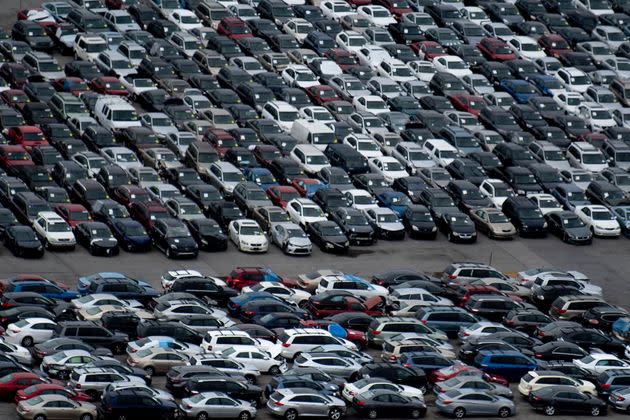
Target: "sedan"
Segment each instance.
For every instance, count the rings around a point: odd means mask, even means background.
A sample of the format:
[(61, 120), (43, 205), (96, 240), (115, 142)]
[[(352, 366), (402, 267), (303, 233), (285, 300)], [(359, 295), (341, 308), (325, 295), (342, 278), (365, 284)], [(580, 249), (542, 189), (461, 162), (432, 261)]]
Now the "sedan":
[(150, 376), (161, 373), (166, 373), (173, 367), (186, 365), (188, 361), (188, 355), (169, 348), (153, 347), (133, 352), (128, 355), (127, 362), (129, 366), (142, 369)]
[(78, 243), (86, 247), (91, 255), (113, 256), (119, 254), (119, 249), (117, 240), (112, 234), (109, 228), (103, 222), (82, 222), (77, 225), (75, 232)]
[(498, 384), (485, 381), (481, 376), (459, 376), (437, 383), (434, 388), (434, 392), (438, 395), (453, 390), (476, 390), (490, 395), (499, 396), (511, 399), (513, 398), (513, 393), (508, 387)]
[(488, 237), (497, 239), (504, 238), (513, 238), (517, 233), (516, 229), (503, 213), (499, 209), (486, 208), (475, 210), (470, 212), (470, 217), (479, 231), (485, 233)]
[(182, 400), (180, 404), (180, 409), (187, 418), (195, 418), (199, 420), (206, 420), (210, 418), (227, 418), (243, 420), (248, 420), (256, 416), (256, 408), (245, 401), (234, 399), (221, 393), (213, 392), (204, 392)]
[(514, 402), (504, 397), (496, 396), (474, 390), (461, 389), (463, 390), (451, 390), (438, 395), (436, 402), (436, 406), (439, 412), (445, 413), (457, 418), (463, 418), (468, 414), (475, 415), (498, 416), (504, 418), (514, 415), (517, 411)]
[(571, 386), (552, 386), (530, 392), (529, 401), (533, 408), (537, 410), (541, 410), (548, 416), (550, 416), (561, 413), (588, 414), (595, 416), (605, 415), (607, 410), (607, 406), (605, 402), (596, 397), (579, 392), (578, 390)]
[(269, 232), (272, 242), (282, 249), (285, 254), (292, 255), (309, 255), (312, 251), (312, 245), (311, 241), (300, 226), (292, 222), (282, 222), (273, 225)]
[(577, 244), (590, 244), (592, 241), (592, 234), (588, 227), (584, 223), (575, 213), (568, 211), (555, 211), (550, 213), (545, 214), (545, 218), (548, 224), (548, 228), (550, 232), (555, 234), (562, 239), (563, 242)]
[(426, 405), (422, 400), (403, 396), (396, 392), (385, 390), (369, 391), (354, 397), (352, 404), (353, 408), (361, 415), (373, 419), (381, 416), (389, 418), (392, 417), (412, 418), (416, 419), (422, 417), (426, 414)]
[(95, 405), (85, 402), (73, 401), (62, 395), (40, 395), (34, 400), (21, 401), (17, 406), (17, 412), (20, 418), (27, 420), (42, 419), (49, 418), (53, 419), (82, 420), (91, 420), (97, 418), (97, 409)]

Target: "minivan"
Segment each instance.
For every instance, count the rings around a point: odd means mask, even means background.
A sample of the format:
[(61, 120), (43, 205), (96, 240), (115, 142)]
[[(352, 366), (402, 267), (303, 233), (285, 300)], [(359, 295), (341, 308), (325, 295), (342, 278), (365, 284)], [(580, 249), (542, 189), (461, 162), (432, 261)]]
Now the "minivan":
[(509, 197), (503, 204), (502, 209), (503, 213), (507, 216), (518, 231), (521, 236), (529, 235), (536, 236), (545, 236), (547, 232), (547, 224), (542, 213), (536, 204), (529, 198), (522, 196)]

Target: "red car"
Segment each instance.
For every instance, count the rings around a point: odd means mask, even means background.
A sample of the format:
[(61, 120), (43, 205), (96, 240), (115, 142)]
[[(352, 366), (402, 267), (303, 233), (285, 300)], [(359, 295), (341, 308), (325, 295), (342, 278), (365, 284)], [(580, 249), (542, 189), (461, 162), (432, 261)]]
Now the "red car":
[(45, 379), (36, 374), (29, 372), (15, 372), (10, 374), (9, 374), (0, 379), (0, 399), (3, 400), (13, 399), (18, 391), (22, 390), (36, 384), (49, 384), (51, 383), (49, 379)]
[(86, 82), (82, 79), (78, 77), (63, 77), (55, 80), (51, 83), (54, 89), (61, 92), (67, 92), (71, 93), (76, 96), (78, 96), (82, 93), (90, 90)]
[(280, 151), (276, 146), (263, 144), (258, 144), (253, 148), (252, 153), (256, 159), (263, 167), (268, 168), (270, 167), (272, 161), (282, 157), (282, 153)]
[(138, 203), (150, 201), (150, 197), (147, 191), (142, 188), (138, 186), (132, 185), (122, 185), (113, 189), (111, 193), (111, 198), (117, 201), (124, 206), (129, 210), (133, 203)]
[(67, 204), (59, 204), (53, 207), (53, 210), (63, 218), (67, 222), (70, 227), (74, 229), (79, 223), (92, 220), (90, 214), (86, 208), (82, 205), (78, 204), (73, 204), (69, 203)]
[(29, 70), (23, 65), (19, 63), (5, 63), (0, 66), (0, 76), (4, 78), (13, 88), (21, 88), (26, 81), (27, 81), (30, 74)]
[(434, 41), (423, 41), (410, 44), (411, 49), (422, 58), (426, 60), (431, 61), (436, 57), (448, 55), (447, 51), (438, 43)]
[(395, 18), (400, 19), (403, 14), (412, 12), (412, 9), (409, 3), (405, 0), (374, 0), (373, 4), (382, 6), (389, 10), (389, 11)]
[(468, 95), (454, 95), (449, 98), (451, 102), (455, 109), (462, 111), (468, 112), (478, 117), (482, 108), (485, 104), (484, 98), (480, 96)]
[[(23, 9), (18, 11), (17, 16), (17, 20), (29, 20), (28, 14), (32, 11), (35, 15), (38, 12), (42, 12), (45, 10), (41, 8), (34, 8), (30, 9)], [(49, 18), (49, 20), (43, 21), (35, 19), (33, 21), (37, 23), (44, 28), (49, 27), (56, 27), (57, 23)]]
[(116, 95), (125, 96), (129, 93), (126, 88), (122, 84), (118, 78), (110, 76), (102, 76), (93, 79), (90, 83), (90, 88), (98, 93), (110, 95)]
[(539, 44), (546, 54), (557, 58), (562, 55), (572, 51), (571, 47), (567, 41), (561, 36), (556, 34), (545, 34), (538, 39)]
[(246, 23), (241, 19), (237, 17), (224, 17), (219, 23), (217, 29), (218, 34), (227, 36), (229, 38), (234, 39), (254, 37)]
[(359, 6), (365, 5), (369, 5), (371, 4), (371, 0), (347, 0), (347, 3), (355, 8)]
[(54, 284), (60, 288), (68, 291), (68, 286), (64, 283), (48, 279), (38, 275), (30, 274), (21, 274), (14, 276), (7, 279), (0, 280), (0, 293), (2, 293), (5, 289), (9, 283), (14, 283), (36, 281), (42, 281)]
[(304, 309), (309, 311), (314, 318), (324, 318), (333, 315), (349, 312), (362, 312), (372, 316), (384, 316), (384, 301), (379, 295), (365, 300), (348, 294), (340, 293), (336, 292), (326, 292), (310, 297)]
[(496, 383), (505, 386), (509, 386), (508, 380), (498, 375), (487, 374), (477, 368), (463, 364), (455, 364), (441, 369), (435, 370), (429, 375), (429, 381), (437, 385), (438, 387), (438, 382), (442, 382), (460, 375), (471, 376), (480, 376), (487, 382)]
[(148, 201), (146, 202), (132, 203), (129, 210), (131, 216), (145, 227), (145, 229), (150, 230), (156, 220), (171, 217), (166, 208), (156, 201)]
[(268, 188), (266, 192), (268, 197), (273, 203), (273, 204), (285, 209), (288, 202), (293, 199), (301, 197), (300, 193), (294, 188), (291, 186), (273, 186)]
[(502, 62), (506, 61), (515, 60), (517, 57), (513, 50), (509, 47), (507, 43), (497, 38), (492, 38), (486, 37), (481, 40), (477, 45), (477, 47), (486, 58), (493, 61), (497, 61)]
[(336, 101), (341, 99), (333, 88), (329, 86), (325, 85), (317, 85), (306, 89), (306, 94), (312, 101), (318, 105), (322, 105), (327, 102)]
[(30, 155), (22, 145), (0, 145), (0, 168), (4, 169), (7, 173), (12, 173), (13, 168), (20, 166), (30, 166), (34, 165)]
[(598, 148), (599, 148), (603, 145), (604, 141), (608, 139), (608, 137), (601, 133), (592, 132), (584, 134), (583, 134), (578, 137), (577, 141), (587, 142)]
[(318, 188), (317, 186), (326, 187), (320, 180), (309, 178), (305, 178), (299, 177), (292, 179), (291, 186), (297, 190), (299, 194), (303, 197), (307, 197), (312, 190)]
[(0, 96), (5, 103), (11, 107), (18, 109), (22, 109), (25, 105), (31, 101), (27, 94), (23, 90), (19, 89), (10, 89), (0, 93)]
[(31, 150), (33, 147), (42, 145), (47, 147), (48, 143), (44, 135), (44, 134), (40, 128), (36, 126), (18, 126), (9, 128), (6, 135), (10, 142), (15, 145), (22, 145), (27, 150)]
[(238, 142), (230, 133), (225, 130), (221, 129), (210, 129), (204, 136), (204, 140), (211, 144), (215, 149), (221, 159), (224, 157), (228, 149), (238, 146)]
[(339, 48), (334, 48), (325, 52), (324, 56), (335, 62), (343, 71), (348, 70), (352, 68), (360, 66), (359, 61), (355, 54), (349, 51)]
[(18, 391), (15, 395), (15, 402), (18, 403), (21, 401), (41, 395), (62, 395), (74, 401), (92, 401), (89, 395), (83, 393), (70, 390), (61, 385), (52, 383), (40, 383)]
[[(361, 331), (350, 329), (346, 329), (344, 328), (347, 333), (346, 339), (354, 343), (360, 349), (367, 348), (367, 341), (366, 334)], [(330, 325), (335, 323), (330, 320), (300, 320), (300, 325), (305, 328), (319, 328), (327, 330)]]
[(263, 267), (236, 267), (227, 277), (225, 281), (229, 287), (236, 289), (240, 291), (243, 287), (255, 285), (263, 281), (275, 281), (284, 282), (283, 278), (272, 271), (271, 269)]

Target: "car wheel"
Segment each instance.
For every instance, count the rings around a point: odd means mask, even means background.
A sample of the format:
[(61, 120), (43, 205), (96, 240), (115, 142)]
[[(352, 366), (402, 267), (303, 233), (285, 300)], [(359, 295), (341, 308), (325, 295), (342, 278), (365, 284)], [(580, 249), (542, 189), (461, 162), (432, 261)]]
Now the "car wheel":
[(34, 420), (44, 420), (47, 418), (42, 414), (38, 414), (40, 415), (36, 415), (33, 419)]
[(367, 416), (368, 418), (372, 419), (376, 419), (378, 415), (378, 414), (377, 410), (373, 409), (372, 409), (368, 411)]
[(121, 413), (118, 417), (118, 420), (127, 420), (126, 415), (122, 414)]
[(411, 411), (410, 416), (415, 419), (420, 418), (421, 414), (420, 410), (416, 409), (415, 409)]
[(301, 352), (296, 352), (293, 357), (293, 361), (295, 361), (295, 359), (297, 359), (301, 354)]
[(545, 415), (549, 416), (553, 416), (555, 413), (555, 407), (551, 406), (546, 406), (545, 405), (544, 410)]
[(69, 376), (68, 372), (66, 371), (60, 371), (58, 374), (58, 378), (61, 380), (67, 380)]
[(462, 407), (459, 407), (454, 410), (453, 414), (455, 418), (460, 418), (458, 419), (464, 418), (466, 414), (466, 410)]
[(80, 417), (80, 420), (93, 420), (93, 418), (91, 414), (86, 414), (88, 413), (84, 414)]
[(120, 343), (116, 343), (112, 348), (112, 352), (116, 355), (122, 354), (124, 351), (124, 345)]
[(144, 368), (144, 370), (149, 376), (153, 376), (155, 373), (155, 369), (153, 367), (149, 366), (148, 366)]
[(255, 384), (256, 380), (255, 377), (254, 377), (250, 375), (246, 375), (245, 378), (247, 382), (248, 383), (252, 385)]
[[(86, 394), (90, 397), (91, 401), (98, 401), (99, 399), (99, 393), (95, 390), (91, 389), (93, 390), (89, 390), (85, 391), (85, 395)], [(119, 419), (120, 420), (120, 416)]]
[(504, 418), (506, 418), (510, 416), (511, 414), (511, 410), (507, 407), (502, 407), (499, 411), (498, 413), (499, 417)]
[(34, 342), (32, 337), (28, 336), (22, 339), (21, 344), (24, 347), (29, 347), (33, 346)]
[(244, 411), (239, 414), (239, 420), (249, 420), (251, 417), (250, 413), (246, 411)]
[(297, 411), (293, 409), (289, 409), (284, 415), (285, 420), (296, 420), (298, 416), (298, 415)]
[(338, 420), (341, 418), (342, 414), (341, 410), (337, 408), (333, 408), (335, 409), (331, 409), (328, 414), (328, 418), (331, 420)]
[(169, 259), (171, 259), (172, 258), (171, 251), (170, 247), (167, 247), (165, 253), (166, 257)]
[(273, 366), (268, 370), (269, 374), (275, 376), (280, 374), (281, 373), (279, 367), (277, 366)]
[(590, 411), (592, 416), (598, 416), (602, 414), (602, 411), (600, 407), (592, 407)]
[(426, 385), (422, 385), (417, 388), (422, 392), (423, 396), (424, 395), (426, 394), (428, 390)]
[(207, 413), (203, 412), (201, 412), (197, 414), (196, 419), (199, 420), (208, 420), (209, 417)]

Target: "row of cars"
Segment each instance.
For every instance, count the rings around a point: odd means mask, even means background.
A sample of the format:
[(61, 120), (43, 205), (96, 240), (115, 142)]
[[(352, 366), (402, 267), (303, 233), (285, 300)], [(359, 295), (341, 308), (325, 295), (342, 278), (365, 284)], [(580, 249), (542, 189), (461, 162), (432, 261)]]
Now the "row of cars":
[[(424, 417), (430, 405), (457, 418), (473, 415), (507, 417), (517, 415), (516, 395), (526, 398), (532, 407), (549, 415), (568, 413), (606, 414), (609, 404), (624, 411), (630, 391), (630, 350), (617, 324), (630, 324), (627, 310), (607, 303), (601, 289), (580, 272), (545, 267), (524, 271), (511, 278), (490, 266), (478, 263), (453, 263), (437, 276), (410, 270), (391, 270), (366, 279), (334, 270), (321, 270), (288, 279), (265, 267), (237, 267), (225, 277), (208, 277), (195, 270), (173, 270), (161, 276), (162, 294), (145, 282), (119, 273), (97, 273), (79, 278), (75, 292), (62, 283), (32, 275), (23, 275), (2, 281), (0, 324), (5, 330), (0, 345), (0, 396), (15, 400), (20, 418), (37, 419), (59, 405), (69, 408), (60, 418), (93, 419), (97, 417), (119, 419), (144, 413), (169, 418), (252, 418), (262, 409), (288, 420), (311, 416), (338, 419), (347, 414), (369, 417)], [(155, 377), (165, 375), (165, 388), (155, 386)]]
[[(112, 5), (48, 2), (40, 8), (20, 10), (16, 24), (0, 43), (2, 55), (3, 105), (0, 120), (5, 144), (0, 146), (0, 200), (4, 242), (17, 255), (42, 256), (46, 248), (74, 248), (78, 242), (95, 255), (116, 255), (120, 248), (140, 252), (154, 246), (169, 257), (195, 257), (200, 249), (225, 250), (229, 240), (244, 252), (267, 252), (271, 241), (287, 254), (310, 255), (313, 245), (329, 252), (346, 252), (351, 245), (369, 245), (379, 239), (435, 238), (440, 230), (452, 241), (475, 242), (478, 231), (495, 238), (553, 233), (570, 243), (591, 243), (593, 236), (617, 236), (628, 232), (628, 134), (625, 100), (623, 5), (609, 5), (594, 14), (580, 2), (563, 5), (564, 15), (553, 3), (535, 7), (524, 1), (512, 6), (485, 4), (422, 5), (411, 2), (401, 9), (384, 1), (373, 4), (326, 2), (316, 5), (278, 3), (272, 0), (246, 4), (207, 1)], [(51, 50), (75, 55), (62, 70)]]

